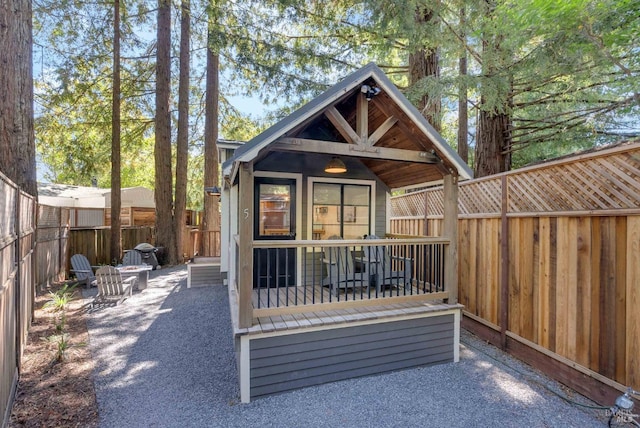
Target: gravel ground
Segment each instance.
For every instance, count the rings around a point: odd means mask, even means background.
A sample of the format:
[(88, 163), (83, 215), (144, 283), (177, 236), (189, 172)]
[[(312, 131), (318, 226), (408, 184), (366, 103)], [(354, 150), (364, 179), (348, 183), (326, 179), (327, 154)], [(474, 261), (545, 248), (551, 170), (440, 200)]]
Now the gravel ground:
[(327, 384), (260, 399), (248, 404), (240, 403), (229, 315), (227, 292), (224, 286), (186, 289), (186, 267), (181, 267), (151, 272), (149, 287), (118, 306), (97, 308), (88, 315), (90, 347), (97, 366), (94, 374), (101, 427), (460, 427), (606, 427), (605, 412), (568, 403), (561, 396), (585, 405), (595, 405), (468, 333), (462, 332), (461, 362), (408, 370)]

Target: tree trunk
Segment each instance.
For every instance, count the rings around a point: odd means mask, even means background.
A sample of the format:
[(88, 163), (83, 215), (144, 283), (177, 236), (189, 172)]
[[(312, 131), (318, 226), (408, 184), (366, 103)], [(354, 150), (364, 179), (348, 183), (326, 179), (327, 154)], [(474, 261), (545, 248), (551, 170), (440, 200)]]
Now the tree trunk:
[(172, 208), (173, 197), (172, 184), (171, 149), (171, 120), (169, 107), (170, 99), (170, 48), (171, 2), (167, 0), (159, 0), (158, 4), (157, 29), (156, 97), (155, 136), (155, 191), (156, 213), (156, 245), (164, 248), (164, 262), (172, 265), (176, 263), (175, 238)]
[[(495, 88), (503, 86), (493, 81), (493, 85), (485, 84), (480, 86), (480, 110), (478, 124), (475, 164), (475, 177), (480, 177), (504, 172), (510, 170), (510, 140), (512, 88), (502, 94), (497, 92)], [(504, 37), (492, 21), (495, 5), (495, 0), (485, 0), (485, 17), (488, 25), (483, 34), (482, 75), (487, 80), (491, 79), (496, 80), (509, 79), (511, 84), (510, 72), (506, 64), (506, 54), (501, 43)], [(488, 99), (493, 99), (490, 105)]]
[(479, 115), (478, 134), (478, 139), (476, 151), (475, 172), (475, 177), (481, 177), (507, 171), (510, 169), (510, 157), (508, 153), (507, 135), (511, 119), (509, 115), (485, 111), (481, 110)]
[[(464, 162), (468, 164), (468, 109), (467, 102), (468, 104), (467, 85), (465, 79), (467, 75), (467, 59), (465, 41), (460, 49), (462, 53), (459, 59), (459, 76), (461, 77), (459, 87), (458, 112), (458, 124), (457, 147), (457, 152)], [(461, 38), (466, 41), (466, 12), (464, 7), (460, 9)]]
[(189, 108), (189, 89), (190, 67), (190, 0), (183, 0), (181, 4), (181, 28), (180, 51), (180, 66), (179, 89), (177, 142), (176, 171), (175, 198), (175, 213), (176, 253), (179, 260), (184, 261), (185, 256), (183, 252), (185, 235), (187, 191), (188, 148)]
[(112, 101), (112, 122), (111, 185), (111, 219), (110, 240), (111, 260), (117, 264), (120, 260), (122, 252), (121, 243), (121, 221), (120, 217), (121, 207), (121, 146), (120, 137), (121, 133), (120, 102), (121, 85), (120, 84), (120, 0), (114, 0), (113, 45), (114, 50), (113, 55), (113, 78)]
[[(437, 48), (424, 49), (424, 48), (415, 51), (409, 54), (409, 84), (414, 85), (424, 78), (427, 77), (439, 78), (439, 60)], [(440, 97), (431, 97), (426, 92), (422, 97), (417, 107), (422, 113), (430, 124), (439, 132), (441, 131), (441, 101)], [(417, 8), (416, 13), (416, 21), (417, 25), (433, 25), (433, 12), (428, 9)]]
[[(211, 39), (213, 32), (210, 27), (208, 35), (207, 62), (205, 121), (205, 143), (204, 187), (210, 187), (219, 185), (219, 181), (217, 145), (218, 131), (219, 74), (219, 58), (218, 53), (214, 51), (211, 45)], [(212, 232), (220, 230), (219, 211), (219, 201), (217, 197), (209, 196), (204, 192), (204, 217), (202, 226), (203, 232), (203, 255), (212, 256), (218, 245)], [(209, 22), (211, 28), (214, 23)]]
[(37, 196), (34, 129), (32, 55), (32, 16), (31, 1), (24, 0), (0, 1), (0, 66), (2, 70), (0, 74), (0, 171), (13, 181), (23, 190), (33, 196)]

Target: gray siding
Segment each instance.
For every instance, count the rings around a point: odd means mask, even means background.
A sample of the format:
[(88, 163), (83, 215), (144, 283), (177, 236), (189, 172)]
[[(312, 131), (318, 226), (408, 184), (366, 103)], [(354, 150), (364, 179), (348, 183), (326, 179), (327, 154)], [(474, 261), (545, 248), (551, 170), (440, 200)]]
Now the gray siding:
[(454, 361), (454, 316), (450, 314), (424, 318), (365, 325), (254, 339), (250, 340), (250, 358), (251, 398), (329, 382), (420, 366)]
[(189, 269), (190, 285), (192, 287), (212, 285), (222, 284), (222, 279), (219, 265), (201, 265), (195, 264)]

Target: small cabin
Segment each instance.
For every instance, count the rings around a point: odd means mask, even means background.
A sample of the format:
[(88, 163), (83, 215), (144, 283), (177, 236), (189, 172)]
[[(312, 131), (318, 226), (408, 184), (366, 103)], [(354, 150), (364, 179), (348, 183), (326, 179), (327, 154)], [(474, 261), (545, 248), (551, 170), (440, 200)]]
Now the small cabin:
[[(70, 227), (99, 227), (111, 224), (111, 189), (50, 183), (38, 183), (38, 192), (39, 202), (44, 205), (63, 207), (70, 209)], [(153, 190), (138, 186), (138, 187), (121, 188), (121, 226), (155, 226), (155, 203)]]
[[(471, 170), (373, 62), (357, 71), (245, 144), (235, 144), (233, 155), (223, 163), (221, 272), (228, 282), (242, 401), (316, 384), (401, 369), (458, 360), (461, 307), (457, 302), (457, 181), (472, 178)], [(444, 225), (439, 236), (403, 236), (389, 234), (390, 192), (433, 181), (444, 183)]]

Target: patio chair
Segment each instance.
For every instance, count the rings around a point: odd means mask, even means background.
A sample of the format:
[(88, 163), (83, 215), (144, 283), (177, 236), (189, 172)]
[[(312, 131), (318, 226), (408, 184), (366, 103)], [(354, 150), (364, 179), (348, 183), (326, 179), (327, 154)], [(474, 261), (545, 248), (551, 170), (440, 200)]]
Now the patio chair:
[[(413, 262), (411, 258), (391, 255), (387, 246), (370, 246), (364, 248), (364, 253), (368, 255), (365, 269), (370, 275), (370, 281), (374, 283), (376, 287), (376, 291), (380, 293), (383, 286), (398, 286), (403, 285), (405, 289), (411, 287), (412, 277), (412, 266)], [(381, 239), (374, 235), (368, 235), (364, 239)]]
[(123, 258), (122, 265), (127, 266), (128, 266), (137, 265), (135, 266), (143, 265), (142, 258), (142, 256), (138, 251), (134, 250), (130, 250), (125, 253), (125, 254)]
[[(369, 288), (369, 275), (365, 272), (357, 272), (355, 268), (351, 249), (347, 246), (343, 247), (329, 247), (323, 249), (323, 263), (325, 263), (327, 270), (327, 276), (322, 280), (322, 285), (330, 287), (330, 291), (337, 297), (341, 289), (345, 289), (356, 287)], [(327, 239), (331, 240), (342, 240), (342, 237), (333, 235)]]
[(111, 266), (102, 266), (96, 273), (96, 280), (98, 289), (98, 293), (95, 297), (91, 304), (92, 307), (96, 302), (105, 302), (115, 301), (117, 305), (123, 301), (126, 298), (131, 296), (133, 286), (136, 280), (135, 276), (123, 279), (119, 270)]
[(84, 284), (88, 288), (92, 286), (96, 286), (96, 279), (94, 274), (93, 269), (88, 260), (83, 254), (76, 254), (71, 257), (71, 263), (72, 267), (71, 272), (75, 274), (79, 284)]

